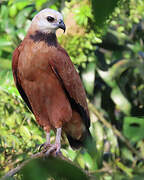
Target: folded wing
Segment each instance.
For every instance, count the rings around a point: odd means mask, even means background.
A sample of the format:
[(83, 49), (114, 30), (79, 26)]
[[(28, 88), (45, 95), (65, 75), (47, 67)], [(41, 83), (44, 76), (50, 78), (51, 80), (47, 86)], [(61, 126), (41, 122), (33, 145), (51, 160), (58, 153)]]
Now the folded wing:
[(15, 83), (18, 90), (21, 96), (31, 111), (33, 112), (32, 108), (30, 104), (27, 96), (26, 95), (26, 94), (23, 89), (21, 85), (20, 78), (19, 80), (18, 73), (18, 63), (19, 59), (20, 51), (19, 49), (21, 45), (20, 46), (16, 48), (13, 54), (12, 61), (12, 69)]

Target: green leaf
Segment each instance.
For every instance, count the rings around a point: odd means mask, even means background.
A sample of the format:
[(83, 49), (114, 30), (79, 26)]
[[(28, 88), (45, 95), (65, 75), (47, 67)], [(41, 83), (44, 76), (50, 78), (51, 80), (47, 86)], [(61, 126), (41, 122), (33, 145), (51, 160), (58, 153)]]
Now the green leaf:
[(76, 8), (72, 11), (74, 11), (75, 15), (76, 22), (80, 25), (82, 25), (87, 26), (88, 22), (88, 18), (92, 17), (91, 10), (90, 6), (84, 3), (83, 2), (79, 8)]
[(0, 69), (0, 78), (1, 76), (0, 80), (0, 84), (4, 89), (5, 85), (9, 87), (10, 89), (10, 81), (12, 78), (12, 73), (10, 69), (9, 71), (6, 67), (6, 69)]
[(25, 20), (26, 22), (26, 17), (24, 16), (22, 16), (24, 15), (20, 12), (17, 17), (16, 20), (16, 24), (17, 28), (22, 28), (22, 25), (23, 27)]
[(70, 148), (68, 148), (67, 151), (67, 157), (69, 157), (72, 161), (76, 158), (76, 154), (77, 155), (75, 151)]
[(112, 79), (110, 71), (103, 71), (99, 69), (97, 71), (100, 76), (109, 86), (114, 88), (115, 87), (117, 86), (116, 81), (113, 79)]
[(36, 9), (39, 10), (40, 10), (43, 4), (47, 2), (47, 0), (36, 0)]
[(103, 25), (108, 18), (112, 13), (117, 6), (119, 1), (121, 0), (112, 0), (104, 1), (96, 0), (92, 0), (92, 10), (95, 20), (95, 25), (99, 27)]
[(83, 158), (82, 154), (79, 154), (76, 159), (80, 167), (84, 169), (85, 167), (85, 162)]
[(125, 117), (124, 119), (123, 132), (125, 136), (133, 142), (136, 142), (140, 140), (144, 139), (144, 118), (132, 117)]
[(34, 160), (29, 163), (23, 168), (21, 172), (23, 176), (23, 179), (32, 180), (47, 180), (49, 176), (50, 177), (59, 180), (65, 179), (69, 180), (80, 179), (84, 180), (88, 180), (88, 178), (86, 174), (79, 168), (71, 163), (68, 162), (57, 158), (51, 157), (49, 157), (44, 160), (42, 159), (38, 159)]
[[(12, 55), (13, 49), (13, 47), (11, 46), (2, 46), (4, 47), (1, 46), (0, 48), (1, 50), (6, 52), (10, 54), (11, 55)], [(10, 60), (11, 60), (11, 59), (10, 58)]]
[(12, 44), (12, 42), (6, 39), (2, 39), (1, 37), (0, 42), (0, 48), (4, 46), (11, 46)]
[(11, 61), (9, 60), (4, 59), (0, 58), (0, 63), (1, 61), (0, 65), (0, 69), (4, 69), (11, 70)]
[(15, 4), (11, 6), (9, 10), (9, 13), (10, 17), (14, 18), (15, 17), (17, 13), (17, 9)]
[(84, 159), (85, 163), (88, 168), (89, 169), (93, 169), (93, 165), (94, 161), (90, 155), (86, 152), (85, 152), (82, 157)]
[(23, 30), (25, 29), (18, 29), (16, 33), (20, 40), (23, 40), (26, 34), (27, 33)]
[(124, 147), (122, 148), (121, 149), (121, 153), (122, 157), (126, 159), (126, 160), (130, 160), (132, 163), (134, 160), (134, 158), (132, 152), (128, 149)]
[(114, 102), (117, 106), (117, 108), (124, 112), (124, 113), (128, 115), (130, 112), (131, 108), (131, 104), (130, 103), (122, 93), (118, 86), (116, 87), (112, 90), (111, 97)]
[(3, 19), (7, 19), (8, 17), (8, 10), (6, 6), (4, 5), (2, 5), (0, 11), (1, 9), (0, 14), (1, 18)]
[(103, 151), (104, 149), (104, 133), (102, 124), (98, 121), (97, 120), (94, 124), (93, 122), (93, 132), (94, 130), (93, 134), (96, 141), (96, 150), (98, 150), (94, 153), (96, 153), (95, 157), (96, 155), (96, 161), (99, 168), (102, 166)]
[(109, 130), (107, 127), (106, 131), (107, 139), (110, 144), (111, 148), (110, 146), (110, 151), (113, 155), (117, 155), (118, 157), (119, 154), (119, 150), (117, 137), (115, 136), (112, 130), (112, 129), (109, 128)]
[(25, 0), (15, 0), (14, 3), (15, 4), (16, 4), (17, 9), (20, 10), (21, 10), (29, 4), (29, 1)]
[(6, 123), (10, 128), (11, 129), (15, 127), (15, 120), (16, 116), (17, 115), (13, 114), (12, 115), (8, 117)]
[(31, 12), (33, 8), (34, 7), (30, 7), (26, 8), (19, 12), (16, 18), (16, 24), (18, 28), (22, 28), (27, 19), (27, 18)]
[(109, 69), (111, 76), (111, 78), (115, 79), (113, 78), (119, 78), (119, 76), (131, 66), (133, 65), (132, 61), (131, 60), (127, 60), (123, 59), (124, 60), (121, 60), (116, 63)]
[(21, 137), (22, 135), (24, 139), (28, 138), (29, 140), (31, 137), (31, 135), (29, 130), (28, 127), (22, 125), (22, 127), (21, 125), (19, 132), (20, 130)]
[(130, 177), (133, 177), (132, 173), (133, 169), (131, 168), (129, 168), (123, 164), (118, 160), (115, 161), (115, 162), (118, 167)]
[(95, 74), (95, 64), (93, 63), (89, 63), (87, 66), (86, 70), (82, 73), (82, 79), (86, 90), (89, 95), (92, 95), (93, 93), (94, 88)]

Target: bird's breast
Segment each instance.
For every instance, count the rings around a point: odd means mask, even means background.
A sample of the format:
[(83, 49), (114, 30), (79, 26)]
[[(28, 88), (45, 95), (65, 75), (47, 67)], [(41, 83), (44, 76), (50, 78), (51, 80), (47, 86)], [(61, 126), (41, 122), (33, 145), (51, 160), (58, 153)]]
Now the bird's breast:
[(49, 66), (48, 56), (50, 56), (50, 53), (48, 53), (48, 48), (47, 50), (45, 46), (46, 45), (42, 46), (42, 43), (37, 43), (30, 45), (32, 44), (28, 43), (24, 46), (23, 50), (20, 55), (19, 58), (18, 66), (18, 70), (20, 74), (20, 76), (24, 78), (25, 79), (33, 81), (34, 80), (43, 72), (49, 72), (50, 67)]

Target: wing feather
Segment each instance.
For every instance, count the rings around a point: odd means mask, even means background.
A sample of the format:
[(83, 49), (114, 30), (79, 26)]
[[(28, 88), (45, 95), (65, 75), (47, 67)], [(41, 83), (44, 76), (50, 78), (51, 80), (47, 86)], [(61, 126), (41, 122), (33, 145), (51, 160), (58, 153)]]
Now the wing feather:
[(50, 62), (50, 64), (54, 72), (61, 82), (62, 85), (66, 93), (72, 107), (72, 108), (77, 110), (77, 112), (79, 112), (87, 128), (89, 128), (90, 124), (90, 121), (88, 108), (86, 100), (86, 96), (85, 91), (82, 84), (81, 80), (74, 66), (65, 50), (62, 48), (61, 48), (58, 50), (62, 53), (58, 53), (58, 56)]
[(17, 88), (21, 96), (31, 111), (33, 112), (33, 111), (27, 96), (26, 95), (26, 94), (23, 89), (20, 82), (18, 75), (18, 63), (20, 52), (19, 48), (20, 46), (16, 48), (13, 54), (12, 61), (12, 68), (14, 80)]

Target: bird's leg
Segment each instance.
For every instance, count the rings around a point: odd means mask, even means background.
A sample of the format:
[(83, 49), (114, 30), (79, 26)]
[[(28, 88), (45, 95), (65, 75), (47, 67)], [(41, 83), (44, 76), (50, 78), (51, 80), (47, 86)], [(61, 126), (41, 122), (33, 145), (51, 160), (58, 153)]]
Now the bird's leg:
[(56, 133), (56, 137), (55, 144), (57, 148), (56, 149), (56, 156), (59, 152), (60, 154), (61, 142), (61, 134), (62, 128), (58, 128)]
[(49, 145), (50, 145), (50, 132), (48, 133), (46, 133), (46, 144)]
[(49, 132), (47, 133), (46, 134), (46, 142), (40, 145), (39, 150), (40, 151), (43, 146), (44, 148), (45, 149), (51, 146), (50, 141), (50, 132)]
[(56, 137), (55, 144), (51, 145), (51, 146), (46, 153), (46, 155), (48, 155), (53, 151), (55, 151), (56, 155), (60, 153), (61, 144), (60, 139), (61, 141), (61, 134), (62, 128), (57, 128)]

